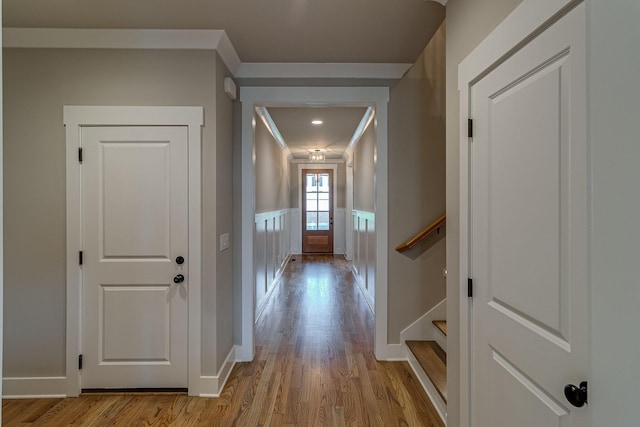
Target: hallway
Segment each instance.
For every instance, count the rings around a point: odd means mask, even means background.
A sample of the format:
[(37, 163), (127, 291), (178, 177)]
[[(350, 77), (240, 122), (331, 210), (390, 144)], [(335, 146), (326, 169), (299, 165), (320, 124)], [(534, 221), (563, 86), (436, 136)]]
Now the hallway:
[(220, 398), (199, 398), (173, 394), (139, 395), (86, 395), (71, 399), (3, 400), (3, 425), (43, 425), (126, 426), (149, 425), (203, 426), (254, 426), (261, 425), (284, 426), (330, 425), (339, 426), (443, 426), (435, 410), (406, 362), (377, 362), (373, 355), (373, 316), (355, 283), (348, 264), (342, 257), (321, 255), (295, 255), (291, 260), (256, 326), (256, 355), (253, 362), (236, 364)]

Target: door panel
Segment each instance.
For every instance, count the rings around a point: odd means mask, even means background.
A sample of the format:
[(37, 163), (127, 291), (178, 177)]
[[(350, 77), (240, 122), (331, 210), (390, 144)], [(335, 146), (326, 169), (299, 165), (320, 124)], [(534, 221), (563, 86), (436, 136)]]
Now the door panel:
[[(82, 127), (83, 162), (82, 169), (83, 228), (83, 309), (82, 342), (84, 365), (81, 375), (83, 388), (187, 387), (188, 310), (187, 306), (188, 236), (187, 127), (145, 127), (125, 126), (121, 127)], [(180, 273), (186, 279), (177, 285), (172, 280)], [(185, 262), (180, 265), (175, 262), (177, 256), (184, 256)]]
[(474, 135), (471, 147), (471, 204), (472, 220), (471, 272), (474, 284), (472, 340), (472, 418), (474, 426), (490, 427), (507, 426), (586, 426), (586, 409), (572, 407), (563, 396), (564, 384), (584, 381), (588, 372), (588, 298), (586, 237), (587, 233), (588, 189), (584, 99), (585, 86), (584, 6), (579, 6), (471, 87), (471, 112), (474, 119)]
[(169, 291), (171, 287), (161, 286), (104, 286), (100, 287), (99, 321), (102, 338), (98, 341), (102, 348), (102, 362), (131, 361), (165, 363), (170, 362), (170, 328), (171, 318), (170, 305), (166, 303), (170, 298)]
[[(170, 255), (170, 211), (167, 207), (170, 200), (171, 182), (170, 184), (171, 158), (168, 142), (102, 142), (99, 146), (98, 157), (102, 158), (101, 169), (102, 196), (98, 209), (101, 216), (99, 236), (102, 253), (101, 259), (137, 257), (141, 256), (168, 259)], [(132, 215), (132, 208), (135, 208), (136, 215)]]
[(333, 170), (329, 169), (325, 170), (316, 169), (312, 170), (303, 169), (302, 172), (303, 205), (302, 210), (302, 253), (333, 253)]

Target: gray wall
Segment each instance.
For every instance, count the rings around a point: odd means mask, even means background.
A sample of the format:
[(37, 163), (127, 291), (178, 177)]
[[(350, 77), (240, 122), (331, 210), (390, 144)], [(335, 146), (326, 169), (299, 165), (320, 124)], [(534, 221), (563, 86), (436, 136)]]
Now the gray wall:
[(355, 148), (352, 155), (353, 163), (353, 209), (370, 212), (374, 212), (375, 161), (376, 137), (373, 121), (366, 129)]
[(233, 279), (232, 275), (233, 249), (231, 248), (222, 252), (218, 251), (219, 235), (223, 233), (232, 233), (233, 223), (233, 211), (231, 202), (233, 197), (232, 157), (233, 143), (233, 103), (224, 92), (224, 77), (231, 77), (231, 73), (218, 55), (216, 55), (216, 102), (215, 122), (216, 134), (216, 185), (217, 233), (213, 233), (214, 241), (211, 248), (217, 255), (217, 268), (216, 291), (215, 300), (207, 301), (207, 306), (216, 306), (214, 314), (217, 322), (217, 327), (215, 336), (216, 356), (215, 370), (210, 374), (203, 369), (203, 375), (216, 375), (221, 367), (234, 344), (234, 336), (233, 323), (229, 320), (233, 318)]
[(592, 417), (591, 426), (638, 426), (638, 398), (640, 343), (638, 337), (640, 290), (638, 283), (640, 260), (638, 219), (640, 215), (640, 170), (637, 165), (640, 154), (637, 127), (640, 98), (640, 52), (637, 47), (640, 36), (640, 2), (633, 0), (610, 2), (587, 0), (588, 54), (588, 94), (591, 103), (588, 112), (592, 182), (590, 250), (591, 284), (591, 370), (589, 404)]
[(254, 137), (255, 167), (255, 213), (266, 212), (290, 208), (290, 183), (289, 170), (290, 164), (284, 152), (268, 130), (260, 118), (256, 118)]
[[(228, 254), (217, 255), (212, 237), (231, 228), (229, 212), (215, 210), (219, 204), (231, 205), (229, 194), (218, 195), (213, 183), (232, 180), (228, 169), (216, 174), (212, 173), (219, 164), (232, 163), (228, 146), (217, 147), (216, 118), (216, 55), (214, 51), (39, 49), (4, 49), (4, 173), (5, 239), (4, 304), (4, 376), (65, 376), (65, 134), (62, 119), (62, 105), (196, 105), (205, 107), (205, 125), (203, 129), (203, 175), (209, 179), (203, 181), (203, 206), (205, 237), (203, 256), (206, 262), (221, 268), (203, 271), (203, 313), (215, 312), (216, 306), (210, 305), (217, 279), (231, 276), (231, 263), (222, 262)], [(211, 341), (216, 339), (209, 324), (205, 324), (203, 339), (203, 369), (210, 374), (218, 365)], [(234, 324), (225, 318), (224, 329), (232, 330)], [(219, 215), (222, 224), (212, 222)]]
[(337, 163), (337, 171), (336, 182), (337, 186), (336, 195), (336, 208), (346, 208), (346, 163)]
[(413, 236), (445, 212), (445, 27), (443, 23), (416, 62), (400, 81), (390, 91), (389, 113), (388, 206), (389, 223), (388, 274), (388, 334), (390, 343), (400, 343), (400, 332), (446, 297), (446, 285), (442, 272), (445, 265), (446, 246), (443, 232), (429, 239), (422, 245), (402, 254), (396, 251), (395, 247)]
[(448, 0), (446, 7), (447, 37), (446, 50), (446, 201), (447, 225), (447, 301), (448, 333), (447, 337), (448, 395), (448, 424), (452, 426), (459, 425), (459, 341), (459, 263), (458, 250), (459, 229), (458, 225), (460, 216), (459, 207), (459, 93), (457, 89), (457, 72), (458, 65), (522, 0)]

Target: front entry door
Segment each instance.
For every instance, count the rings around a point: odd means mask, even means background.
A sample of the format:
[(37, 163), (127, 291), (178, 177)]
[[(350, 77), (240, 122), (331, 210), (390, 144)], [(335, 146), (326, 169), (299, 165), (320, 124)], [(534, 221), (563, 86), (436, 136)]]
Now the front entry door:
[(471, 419), (473, 427), (588, 427), (588, 406), (574, 407), (564, 395), (564, 386), (588, 380), (588, 266), (587, 262), (588, 168), (585, 110), (585, 7), (580, 5), (472, 86), (470, 102), (474, 133), (471, 144), (471, 274), (473, 282), (471, 333)]
[(188, 232), (187, 127), (173, 126), (82, 127), (81, 145), (83, 150), (82, 173), (83, 261), (82, 330), (83, 369), (81, 373), (82, 388), (187, 388), (188, 304)]
[(302, 227), (302, 253), (333, 253), (333, 199), (332, 188), (333, 182), (333, 170), (329, 169), (304, 169), (302, 172), (303, 203), (302, 212), (303, 216)]

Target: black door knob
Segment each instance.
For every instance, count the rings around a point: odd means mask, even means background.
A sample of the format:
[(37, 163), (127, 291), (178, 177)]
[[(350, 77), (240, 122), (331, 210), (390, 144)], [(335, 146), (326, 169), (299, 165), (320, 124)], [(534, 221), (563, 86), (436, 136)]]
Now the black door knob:
[(179, 265), (183, 264), (185, 260), (184, 259), (182, 256), (178, 256), (176, 259), (176, 263)]
[(567, 384), (564, 389), (564, 393), (566, 398), (572, 405), (576, 407), (580, 407), (584, 406), (587, 402), (587, 382), (580, 382), (580, 388), (572, 384)]
[(173, 280), (175, 284), (178, 284), (184, 282), (185, 279), (183, 275), (181, 274), (179, 274), (175, 276)]

